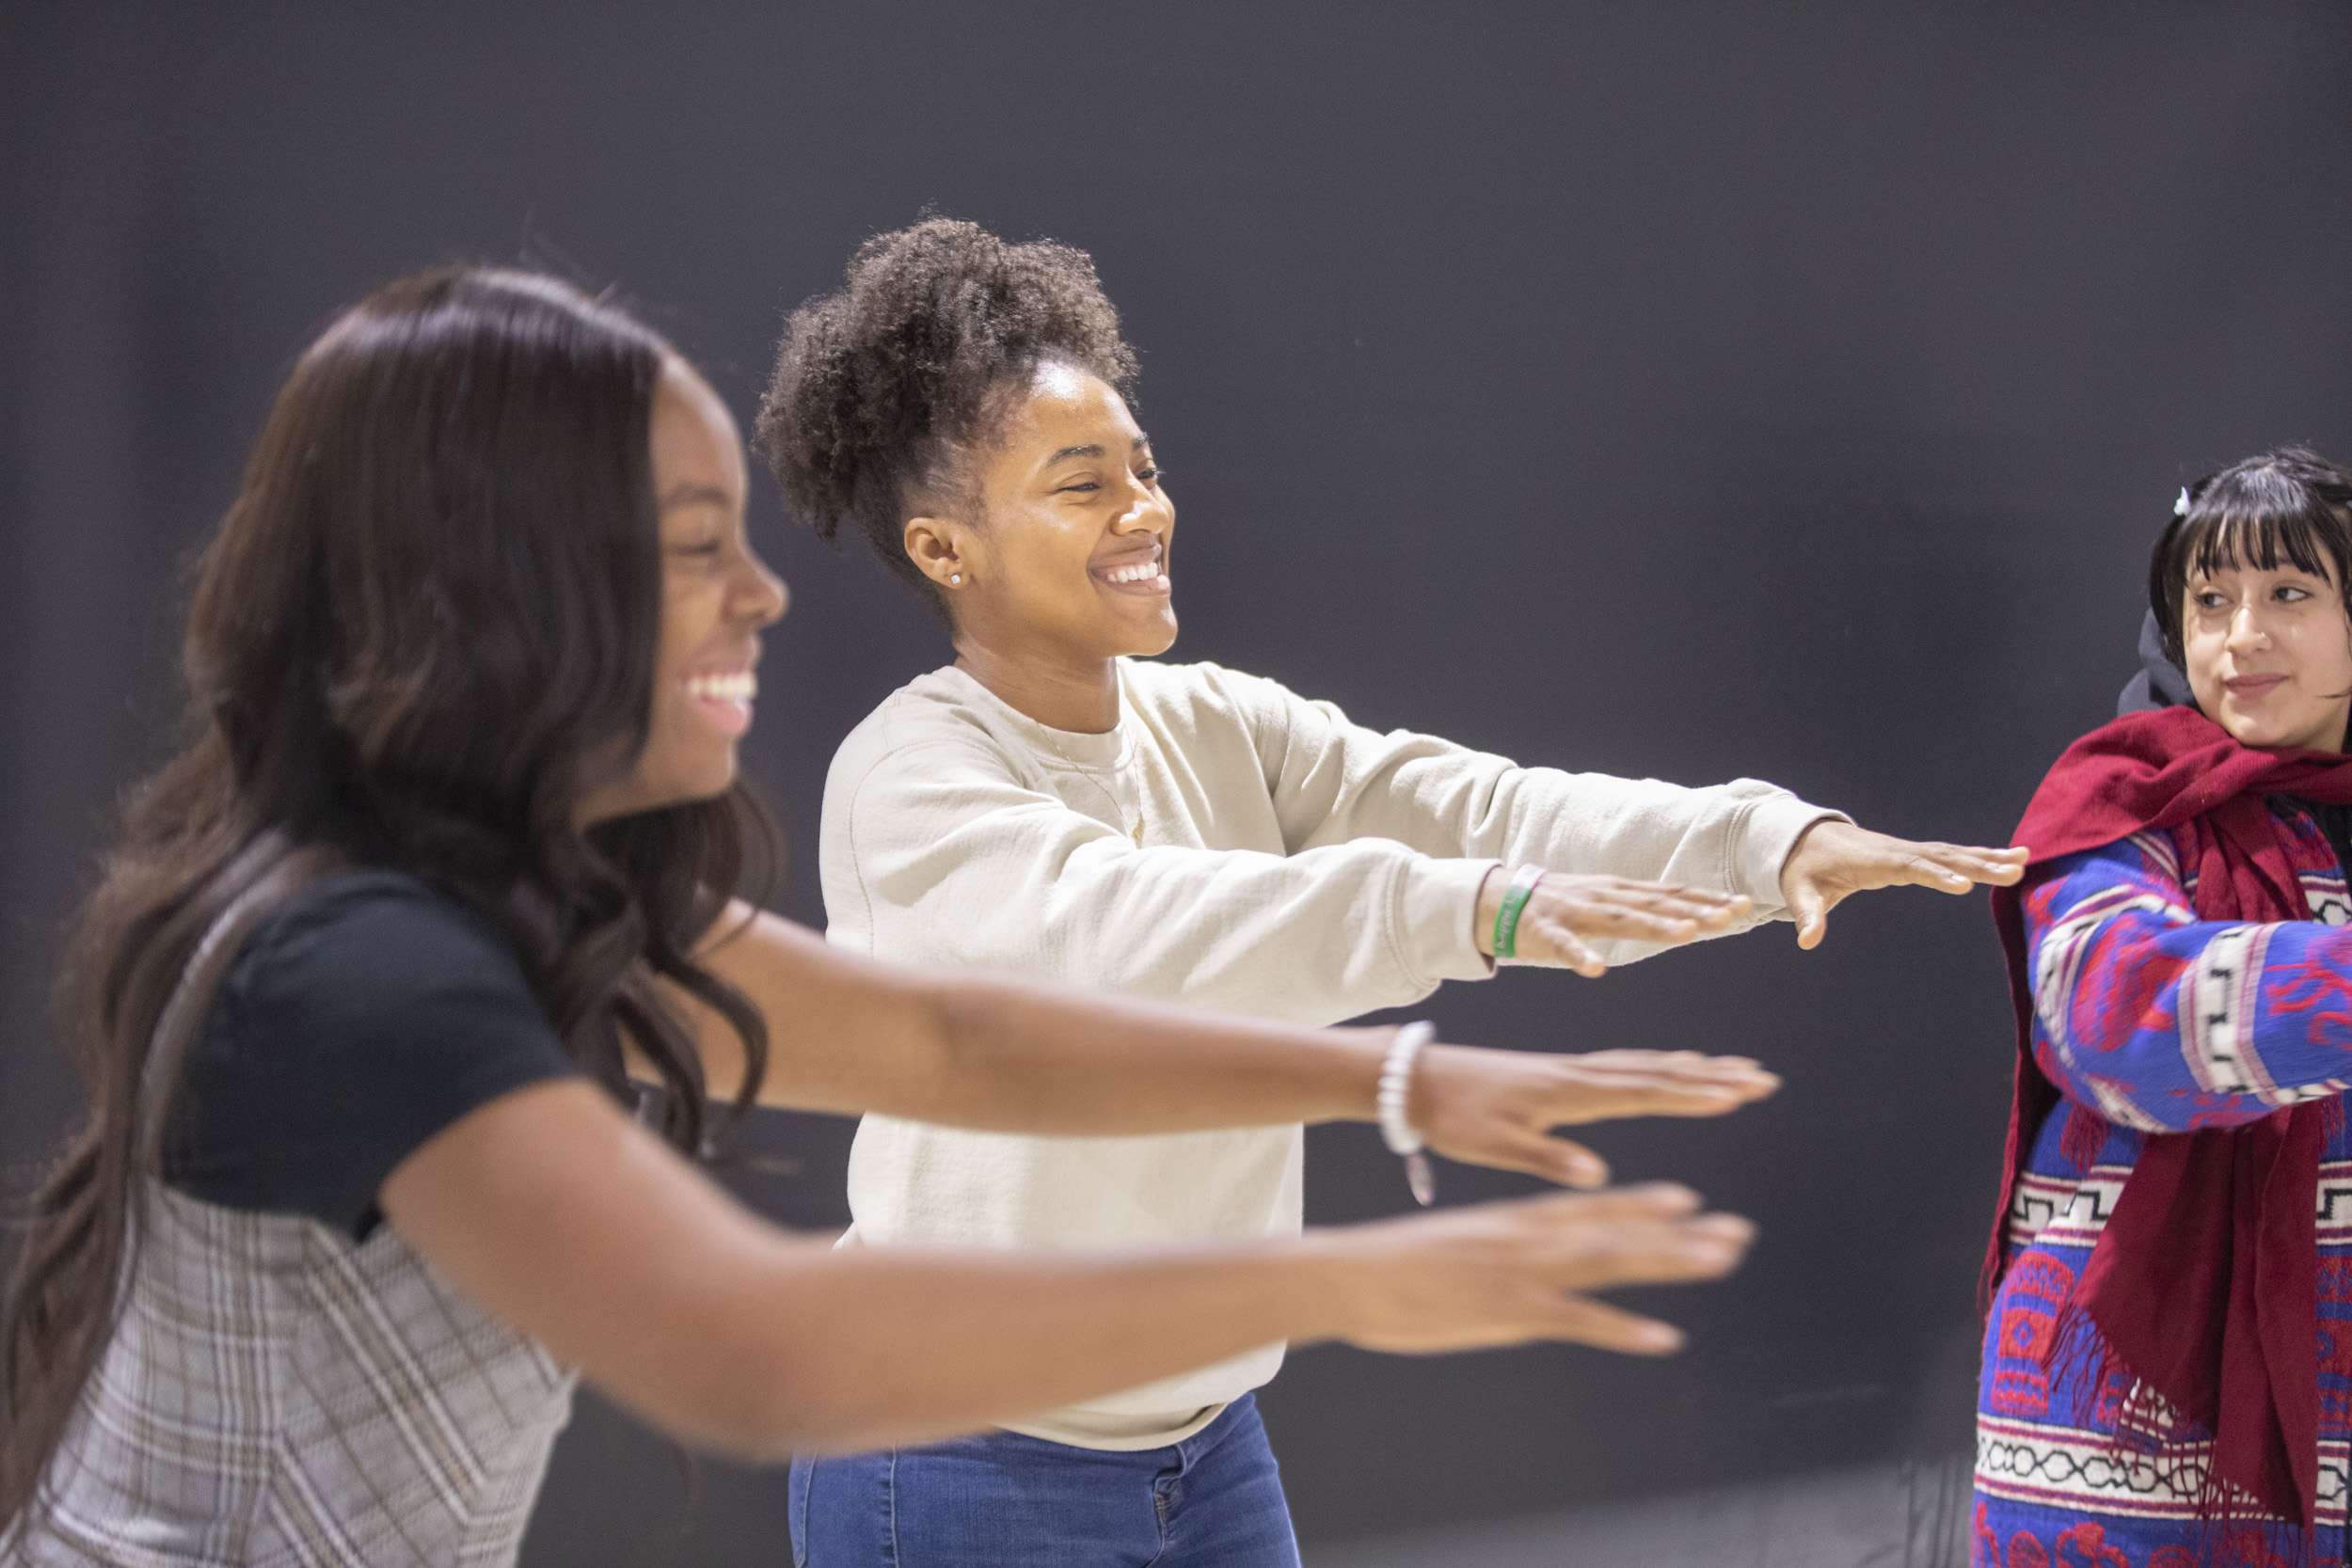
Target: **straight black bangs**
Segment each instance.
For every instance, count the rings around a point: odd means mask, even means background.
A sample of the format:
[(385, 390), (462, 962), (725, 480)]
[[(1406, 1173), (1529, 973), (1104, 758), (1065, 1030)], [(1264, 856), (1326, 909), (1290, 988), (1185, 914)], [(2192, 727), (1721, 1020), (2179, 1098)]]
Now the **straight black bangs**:
[(2177, 558), (2184, 562), (2183, 587), (2190, 578), (2243, 569), (2278, 570), (2282, 561), (2313, 577), (2341, 582), (2344, 573), (2334, 557), (2327, 532), (2332, 521), (2315, 499), (2308, 508), (2285, 513), (2214, 509), (2200, 516), (2196, 508), (2182, 528)]

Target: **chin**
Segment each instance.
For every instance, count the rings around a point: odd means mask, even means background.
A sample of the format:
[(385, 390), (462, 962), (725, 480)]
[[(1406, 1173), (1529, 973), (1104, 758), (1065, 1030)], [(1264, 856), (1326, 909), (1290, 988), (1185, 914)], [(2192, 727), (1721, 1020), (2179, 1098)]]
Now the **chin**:
[(676, 775), (663, 792), (663, 807), (707, 802), (724, 795), (736, 782), (739, 771), (731, 755), (723, 764), (695, 768)]
[[(2261, 719), (2225, 719), (2223, 726), (2241, 745), (2262, 750), (2312, 749), (2333, 750), (2323, 738), (2315, 738), (2312, 726)], [(2330, 733), (2323, 728), (2317, 732), (2318, 736), (2325, 737)]]
[(1134, 640), (1135, 644), (1129, 652), (1136, 657), (1155, 657), (1168, 651), (1177, 640), (1178, 626), (1175, 618), (1171, 612), (1165, 615), (1158, 624), (1140, 634)]

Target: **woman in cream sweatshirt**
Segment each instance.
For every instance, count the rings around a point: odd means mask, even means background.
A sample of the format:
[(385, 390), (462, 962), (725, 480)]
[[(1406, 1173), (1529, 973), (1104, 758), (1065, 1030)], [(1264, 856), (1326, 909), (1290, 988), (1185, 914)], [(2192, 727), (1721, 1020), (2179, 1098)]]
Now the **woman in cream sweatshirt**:
[[(2019, 875), (2012, 852), (1896, 842), (1755, 780), (1705, 789), (1527, 768), (1422, 735), (1373, 733), (1269, 680), (1210, 665), (1143, 662), (1172, 644), (1172, 504), (1123, 395), (1135, 363), (1084, 254), (1047, 243), (1010, 246), (970, 225), (937, 219), (867, 243), (850, 264), (848, 287), (792, 316), (757, 434), (793, 508), (830, 538), (848, 518), (949, 626), (958, 658), (891, 695), (841, 746), (828, 778), (819, 850), (831, 940), (868, 954), (961, 971), (1018, 974), (1318, 1024), (1421, 1000), (1446, 979), (1487, 976), (1497, 953), (1597, 974), (1605, 964), (1789, 913), (1812, 946), (1833, 904), (1851, 892), (1910, 882), (1956, 892)], [(948, 1444), (794, 1467), (796, 1560), (812, 1564), (1295, 1564), (1279, 1482), (1250, 1398), (1283, 1355), (1274, 1343), (1217, 1365)], [(1301, 1222), (1301, 1128), (1289, 1125), (1151, 1137), (1048, 1139), (961, 1131), (869, 1114), (850, 1156), (850, 1242), (1063, 1246), (1294, 1233)], [(1688, 1056), (1613, 1051), (1582, 1058), (1590, 1070), (1636, 1082), (1706, 1068)], [(1580, 1185), (1606, 1179), (1589, 1151), (1532, 1139), (1523, 1169)], [(1410, 1060), (1393, 1064), (1404, 1094), (1392, 1147), (1411, 1143)]]

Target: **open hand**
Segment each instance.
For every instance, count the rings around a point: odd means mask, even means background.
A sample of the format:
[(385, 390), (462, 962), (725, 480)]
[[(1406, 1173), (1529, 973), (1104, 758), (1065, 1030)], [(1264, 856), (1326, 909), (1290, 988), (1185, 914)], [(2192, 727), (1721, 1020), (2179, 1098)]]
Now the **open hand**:
[[(1747, 897), (1681, 886), (1630, 880), (1615, 876), (1548, 872), (1520, 911), (1514, 945), (1517, 961), (1563, 965), (1591, 978), (1602, 974), (1606, 967), (1591, 942), (1622, 940), (1676, 944), (1725, 929), (1751, 908)], [(1511, 876), (1500, 866), (1486, 878), (1474, 917), (1474, 937), (1480, 952), (1492, 956), (1495, 923)]]
[(1626, 1049), (1577, 1054), (1549, 1054), (1433, 1044), (1416, 1061), (1406, 1115), (1435, 1151), (1455, 1161), (1530, 1174), (1574, 1187), (1598, 1187), (1608, 1180), (1608, 1165), (1588, 1148), (1550, 1134), (1555, 1127), (1639, 1116), (1710, 1117), (1723, 1115), (1774, 1092), (1781, 1081), (1750, 1059)]
[(1825, 933), (1828, 911), (1851, 894), (1893, 886), (1917, 885), (1957, 895), (1969, 893), (1979, 884), (2009, 886), (2021, 879), (2029, 851), (2024, 847), (1994, 848), (1904, 841), (1832, 819), (1821, 819), (1806, 830), (1784, 863), (1780, 880), (1785, 905), (1797, 926), (1798, 945), (1804, 950), (1818, 946)]
[(1415, 1354), (1544, 1340), (1576, 1341), (1627, 1354), (1663, 1354), (1679, 1347), (1683, 1336), (1670, 1325), (1590, 1300), (1583, 1291), (1622, 1285), (1720, 1278), (1737, 1266), (1754, 1237), (1753, 1226), (1735, 1215), (1696, 1213), (1699, 1199), (1686, 1188), (1661, 1183), (1594, 1195), (1567, 1195), (1470, 1206), (1320, 1233), (1343, 1271), (1341, 1338), (1369, 1349)]

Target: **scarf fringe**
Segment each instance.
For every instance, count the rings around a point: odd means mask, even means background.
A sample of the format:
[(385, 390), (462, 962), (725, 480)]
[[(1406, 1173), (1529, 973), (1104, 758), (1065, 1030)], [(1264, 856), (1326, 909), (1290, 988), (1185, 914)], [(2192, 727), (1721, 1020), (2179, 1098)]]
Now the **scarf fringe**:
[(2118, 1467), (2147, 1475), (2173, 1496), (2191, 1497), (2196, 1523), (2190, 1533), (2193, 1557), (2172, 1564), (2161, 1548), (2149, 1568), (2325, 1568), (2317, 1553), (2316, 1532), (2271, 1513), (2252, 1496), (2221, 1476), (2213, 1460), (2213, 1440), (2201, 1422), (2179, 1412), (2124, 1363), (2075, 1297), (2071, 1295), (2056, 1319), (2042, 1365), (2053, 1390), (2063, 1383), (2094, 1389), (2093, 1422), (2112, 1425), (2105, 1457)]

